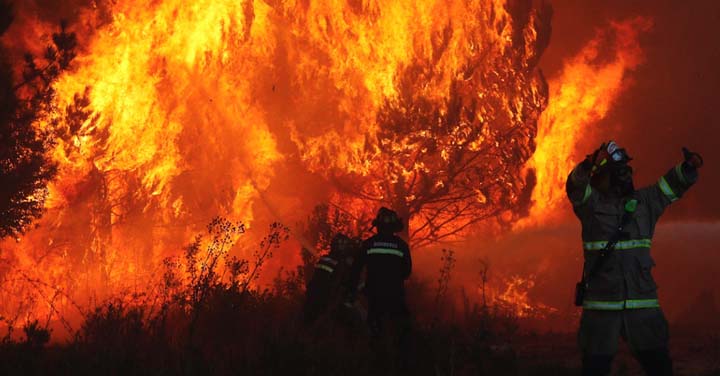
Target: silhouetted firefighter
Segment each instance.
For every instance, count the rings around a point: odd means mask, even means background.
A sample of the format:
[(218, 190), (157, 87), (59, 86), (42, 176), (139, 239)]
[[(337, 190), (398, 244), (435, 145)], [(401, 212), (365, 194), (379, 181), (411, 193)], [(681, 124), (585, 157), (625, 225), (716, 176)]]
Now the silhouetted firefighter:
[(702, 164), (702, 157), (683, 148), (685, 160), (661, 177), (656, 184), (639, 190), (634, 190), (632, 169), (628, 164), (631, 160), (626, 151), (611, 141), (591, 154), (571, 172), (567, 181), (567, 194), (582, 225), (582, 235), (585, 260), (582, 279), (577, 285), (576, 304), (583, 307), (578, 338), (583, 355), (583, 375), (607, 375), (609, 370), (621, 336), (628, 344), (648, 375), (671, 375), (673, 371), (668, 348), (668, 325), (659, 305), (656, 285), (651, 274), (654, 262), (650, 255), (650, 249), (656, 223), (666, 207), (681, 197), (697, 179), (697, 170)]
[[(366, 268), (365, 286), (364, 290), (368, 300), (368, 313), (367, 320), (373, 339), (388, 338), (397, 342), (399, 354), (403, 356), (407, 350), (407, 338), (410, 327), (410, 315), (405, 301), (404, 282), (411, 274), (412, 266), (411, 256), (408, 244), (395, 234), (403, 230), (402, 219), (398, 217), (397, 213), (382, 206), (373, 222), (373, 226), (377, 229), (377, 234), (367, 239), (363, 242), (357, 259), (353, 265), (348, 289), (350, 293), (348, 301), (352, 303), (355, 299), (355, 288), (358, 284), (362, 271)], [(393, 329), (390, 333), (386, 332), (389, 327)], [(401, 360), (406, 358), (402, 356)]]
[(306, 324), (311, 324), (316, 321), (319, 317), (326, 315), (332, 315), (341, 305), (344, 294), (345, 282), (348, 278), (348, 271), (350, 267), (345, 259), (352, 256), (353, 250), (353, 241), (344, 234), (338, 234), (333, 237), (329, 254), (320, 258), (316, 265), (312, 278), (308, 284), (306, 291), (306, 299), (304, 309), (304, 319)]

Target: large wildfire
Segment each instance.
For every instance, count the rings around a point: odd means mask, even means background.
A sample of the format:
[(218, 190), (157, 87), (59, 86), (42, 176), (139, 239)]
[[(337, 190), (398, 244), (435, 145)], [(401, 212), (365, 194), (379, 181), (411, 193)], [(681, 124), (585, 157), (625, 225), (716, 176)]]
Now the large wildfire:
[[(42, 218), (28, 232), (1, 243), (2, 317), (57, 317), (77, 314), (83, 307), (120, 292), (150, 292), (165, 258), (176, 254), (217, 215), (241, 221), (251, 230), (277, 220), (291, 226), (308, 215), (314, 205), (325, 202), (362, 222), (383, 204), (394, 208), (410, 222), (406, 235), (417, 250), (444, 241), (458, 241), (476, 230), (513, 231), (551, 219), (562, 200), (565, 175), (588, 146), (580, 141), (606, 113), (623, 88), (623, 76), (642, 61), (637, 34), (650, 28), (645, 18), (612, 24), (565, 64), (561, 74), (546, 81), (537, 65), (550, 40), (551, 7), (522, 0), (429, 1), (197, 1), (161, 0), (150, 2), (119, 0), (80, 6), (68, 29), (78, 35), (77, 55), (54, 83), (52, 105), (34, 125), (57, 136), (50, 155), (59, 170), (49, 185)], [(20, 82), (25, 50), (40, 54), (59, 24), (32, 17), (32, 5), (18, 6), (16, 20), (2, 38)], [(510, 283), (495, 294), (518, 303), (523, 312), (532, 311), (527, 293), (520, 290), (533, 283), (509, 276)], [(232, 251), (242, 255), (248, 248), (240, 244)], [(305, 245), (299, 233), (293, 237)]]

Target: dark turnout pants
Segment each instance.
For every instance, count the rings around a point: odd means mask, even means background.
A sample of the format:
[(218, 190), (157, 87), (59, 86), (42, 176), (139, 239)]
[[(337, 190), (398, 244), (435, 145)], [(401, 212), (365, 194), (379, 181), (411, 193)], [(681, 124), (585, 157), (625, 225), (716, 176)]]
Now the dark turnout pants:
[(368, 315), (367, 320), (373, 335), (380, 335), (383, 331), (387, 330), (389, 326), (399, 331), (406, 329), (409, 325), (410, 316), (403, 296), (399, 294), (388, 295), (380, 294), (368, 294)]
[(583, 310), (578, 337), (580, 347), (583, 353), (583, 375), (606, 375), (610, 373), (613, 358), (617, 351), (620, 337), (627, 342), (634, 355), (638, 359), (647, 375), (672, 375), (672, 364), (668, 349), (668, 324), (660, 308), (647, 308), (643, 309), (632, 309), (616, 311)]
[(331, 297), (329, 288), (325, 286), (310, 286), (306, 293), (306, 298), (303, 309), (303, 318), (306, 325), (312, 325), (321, 315), (329, 310), (331, 301)]
[(411, 331), (411, 318), (403, 294), (368, 294), (368, 313), (367, 320), (377, 358), (376, 366), (386, 370), (389, 365), (394, 363), (395, 373), (402, 374), (406, 372), (410, 361)]

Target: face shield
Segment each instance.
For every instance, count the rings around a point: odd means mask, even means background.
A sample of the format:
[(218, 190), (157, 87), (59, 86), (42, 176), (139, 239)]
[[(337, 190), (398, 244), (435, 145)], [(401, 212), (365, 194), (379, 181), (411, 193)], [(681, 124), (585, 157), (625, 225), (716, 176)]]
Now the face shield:
[(603, 165), (602, 169), (597, 172), (593, 178), (593, 186), (597, 189), (606, 194), (622, 197), (632, 194), (634, 192), (633, 175), (633, 170), (629, 163), (632, 159), (628, 154), (624, 148), (620, 148), (613, 140), (607, 144), (606, 151), (609, 157), (606, 163)]
[(608, 170), (610, 177), (610, 186), (609, 188), (612, 193), (619, 196), (625, 196), (634, 192), (633, 175), (633, 170), (629, 163), (632, 159), (628, 154), (624, 148), (620, 148), (614, 141), (610, 141), (607, 148), (608, 155), (610, 156), (610, 160), (608, 164)]

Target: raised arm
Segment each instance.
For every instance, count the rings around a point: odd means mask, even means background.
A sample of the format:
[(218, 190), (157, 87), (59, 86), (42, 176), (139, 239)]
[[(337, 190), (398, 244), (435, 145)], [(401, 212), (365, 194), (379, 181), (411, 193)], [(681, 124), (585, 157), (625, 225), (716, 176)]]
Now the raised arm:
[(606, 144), (602, 144), (599, 148), (585, 158), (585, 160), (577, 165), (568, 176), (566, 184), (566, 192), (569, 199), (575, 209), (588, 203), (594, 194), (596, 194), (591, 186), (590, 181), (593, 173), (597, 168), (602, 166), (608, 162), (609, 153), (608, 155)]
[(593, 192), (590, 183), (590, 179), (592, 168), (592, 164), (589, 164), (587, 160), (585, 160), (574, 168), (568, 176), (566, 184), (566, 191), (568, 198), (575, 208), (576, 207), (581, 206), (588, 202)]
[(697, 153), (692, 152), (685, 148), (683, 148), (684, 161), (673, 167), (654, 184), (642, 190), (647, 199), (653, 213), (658, 218), (667, 206), (681, 198), (684, 194), (698, 179), (698, 170), (703, 164), (702, 157)]

